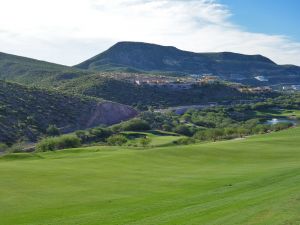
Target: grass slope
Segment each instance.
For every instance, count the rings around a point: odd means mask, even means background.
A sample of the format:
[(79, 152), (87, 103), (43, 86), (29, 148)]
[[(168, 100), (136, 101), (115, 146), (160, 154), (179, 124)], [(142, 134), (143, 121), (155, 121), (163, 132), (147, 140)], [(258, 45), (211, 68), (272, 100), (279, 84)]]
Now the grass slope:
[(83, 75), (85, 72), (70, 67), (38, 60), (33, 59), (14, 55), (3, 53), (0, 52), (0, 79), (8, 80), (13, 81), (17, 81), (21, 83), (30, 84), (44, 82), (54, 77), (58, 78), (62, 80), (69, 79)]
[(18, 154), (4, 157), (0, 162), (0, 208), (1, 224), (10, 225), (26, 224), (35, 225), (86, 225), (111, 224), (150, 225), (167, 224), (190, 225), (207, 224), (211, 225), (254, 224), (300, 224), (300, 196), (300, 155), (299, 142), (300, 128), (277, 133), (253, 137), (245, 140), (162, 148), (155, 148), (151, 150), (136, 150), (127, 148), (121, 149), (117, 147), (96, 147), (33, 155)]

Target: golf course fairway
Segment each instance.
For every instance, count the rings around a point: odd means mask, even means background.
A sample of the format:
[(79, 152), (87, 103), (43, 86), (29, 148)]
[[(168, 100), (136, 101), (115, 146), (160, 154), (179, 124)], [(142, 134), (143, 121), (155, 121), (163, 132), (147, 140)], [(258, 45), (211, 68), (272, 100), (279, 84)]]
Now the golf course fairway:
[(300, 224), (300, 128), (293, 128), (282, 132), (255, 136), (242, 140), (236, 140), (181, 146), (173, 146), (157, 148), (93, 147), (35, 154), (13, 154), (3, 156), (0, 160), (0, 225), (204, 225), (226, 225), (243, 224), (278, 225), (284, 224), (289, 225)]

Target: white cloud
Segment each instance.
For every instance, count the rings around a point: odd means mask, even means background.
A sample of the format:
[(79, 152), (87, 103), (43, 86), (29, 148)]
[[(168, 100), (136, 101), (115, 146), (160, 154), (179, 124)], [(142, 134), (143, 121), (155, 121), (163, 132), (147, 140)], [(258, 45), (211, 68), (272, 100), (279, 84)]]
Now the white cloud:
[(291, 41), (288, 37), (247, 32), (230, 21), (231, 12), (223, 5), (214, 0), (88, 0), (0, 0), (0, 51), (12, 53), (70, 65), (77, 63), (99, 53), (118, 41), (141, 41), (167, 45), (173, 45), (182, 49), (199, 52), (224, 51), (231, 51), (249, 54), (262, 54), (281, 64), (291, 63), (300, 65), (300, 43)]

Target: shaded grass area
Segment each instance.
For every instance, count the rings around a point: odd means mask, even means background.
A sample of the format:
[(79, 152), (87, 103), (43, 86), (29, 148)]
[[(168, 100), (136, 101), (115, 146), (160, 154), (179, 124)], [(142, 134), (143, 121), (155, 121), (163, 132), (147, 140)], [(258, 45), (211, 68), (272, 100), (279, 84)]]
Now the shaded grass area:
[(280, 110), (272, 109), (274, 110), (268, 109), (270, 110), (264, 110), (256, 111), (256, 115), (259, 116), (277, 117), (287, 118), (291, 117), (295, 117), (300, 118), (300, 110)]
[(147, 138), (151, 140), (149, 144), (149, 146), (154, 147), (163, 147), (175, 145), (174, 142), (175, 141), (179, 139), (185, 137), (180, 135), (170, 132), (155, 130), (152, 131), (142, 132), (127, 131), (129, 132), (123, 132), (121, 133), (127, 137), (129, 141), (128, 141), (127, 145), (136, 146), (141, 146), (140, 142), (142, 138)]
[(300, 129), (296, 128), (272, 134), (251, 137), (244, 140), (238, 140), (182, 146), (174, 146), (144, 150), (138, 150), (127, 147), (93, 147), (27, 155), (21, 154), (6, 156), (0, 160), (0, 208), (1, 224), (60, 225), (132, 224), (139, 225), (176, 224), (180, 225), (203, 224), (215, 225), (250, 224), (300, 224), (300, 154), (299, 143)]

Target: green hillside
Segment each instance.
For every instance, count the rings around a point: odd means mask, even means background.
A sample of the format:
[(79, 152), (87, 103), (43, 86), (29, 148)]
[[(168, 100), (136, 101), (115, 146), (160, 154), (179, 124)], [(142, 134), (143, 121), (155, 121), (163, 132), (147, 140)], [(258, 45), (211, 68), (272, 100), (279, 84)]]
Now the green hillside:
[(39, 136), (45, 133), (49, 125), (55, 125), (64, 133), (95, 126), (102, 124), (113, 124), (132, 117), (136, 115), (136, 111), (127, 106), (92, 98), (80, 96), (73, 96), (64, 94), (57, 92), (34, 88), (26, 87), (18, 84), (0, 81), (0, 142), (14, 142), (18, 140), (27, 139), (34, 141)]
[(0, 52), (0, 79), (4, 80), (13, 81), (17, 81), (21, 83), (27, 84), (31, 84), (35, 83), (36, 84), (42, 82), (50, 81), (54, 77), (61, 80), (70, 79), (84, 75), (86, 72), (73, 68), (66, 66), (61, 65), (47, 62), (33, 59), (19, 56), (3, 53)]
[(10, 225), (26, 224), (35, 225), (68, 225), (73, 224), (88, 225), (109, 224), (120, 225), (151, 225), (167, 224), (190, 225), (228, 225), (236, 224), (275, 225), (289, 224), (295, 225), (300, 223), (300, 194), (299, 190), (300, 180), (300, 155), (299, 144), (300, 128), (295, 128), (286, 131), (239, 140), (185, 146), (158, 148), (143, 150), (131, 148), (109, 147), (95, 147), (37, 154), (16, 154), (5, 156), (0, 161), (0, 188), (1, 224)]
[[(58, 89), (72, 94), (77, 93), (84, 95), (96, 97), (129, 105), (149, 105), (159, 107), (182, 105), (203, 104), (212, 101), (217, 101), (237, 99), (248, 99), (253, 97), (256, 95), (242, 93), (235, 88), (224, 83), (218, 83), (196, 86), (190, 89), (178, 89), (147, 85), (137, 85), (123, 78), (124, 74), (122, 73), (115, 73), (112, 77), (111, 73), (102, 73), (100, 74), (90, 75), (68, 81), (58, 86)], [(136, 75), (125, 74), (130, 77), (139, 76), (142, 80), (144, 76), (152, 77), (149, 75), (142, 74)]]

